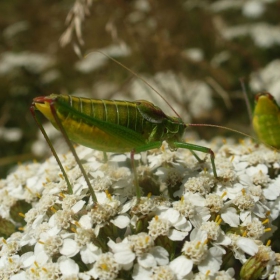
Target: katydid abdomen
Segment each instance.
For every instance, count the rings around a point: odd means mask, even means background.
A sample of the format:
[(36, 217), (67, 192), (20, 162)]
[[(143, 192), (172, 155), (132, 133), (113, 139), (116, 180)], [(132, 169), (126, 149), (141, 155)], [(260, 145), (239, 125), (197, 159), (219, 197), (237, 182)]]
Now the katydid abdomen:
[(94, 99), (82, 98), (65, 95), (57, 95), (53, 94), (45, 97), (38, 97), (34, 99), (34, 105), (40, 111), (49, 119), (56, 128), (58, 127), (50, 108), (50, 103), (53, 102), (55, 110), (69, 138), (75, 142), (88, 147), (102, 151), (111, 152), (128, 152), (151, 143), (165, 140), (171, 144), (175, 141), (180, 140), (185, 129), (185, 124), (178, 118), (166, 116), (160, 108), (147, 101), (143, 100), (132, 102), (127, 101)]
[(280, 148), (280, 109), (273, 96), (267, 92), (263, 92), (255, 95), (255, 106), (253, 114), (253, 127), (259, 139), (266, 144), (272, 146), (276, 148)]

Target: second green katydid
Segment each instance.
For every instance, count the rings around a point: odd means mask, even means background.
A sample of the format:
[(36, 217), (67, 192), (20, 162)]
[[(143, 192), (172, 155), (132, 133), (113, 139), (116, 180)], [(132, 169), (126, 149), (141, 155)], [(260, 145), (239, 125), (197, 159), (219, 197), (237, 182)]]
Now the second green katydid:
[(257, 94), (253, 97), (249, 95), (245, 88), (243, 80), (240, 80), (244, 97), (246, 102), (247, 108), (249, 115), (254, 131), (261, 142), (269, 146), (279, 149), (280, 147), (280, 108), (275, 99), (269, 92), (263, 91)]
[[(44, 97), (38, 97), (34, 99), (31, 108), (34, 116), (37, 109), (49, 119), (54, 126), (65, 134), (65, 139), (69, 138), (75, 142), (88, 147), (102, 151), (109, 152), (131, 152), (132, 165), (136, 183), (136, 194), (139, 199), (141, 193), (139, 189), (134, 163), (134, 153), (137, 153), (160, 147), (163, 140), (167, 141), (171, 149), (182, 148), (206, 153), (210, 155), (213, 172), (215, 177), (217, 177), (213, 151), (205, 147), (182, 142), (182, 137), (187, 125), (178, 117), (171, 117), (166, 115), (160, 108), (149, 102), (144, 100), (139, 100), (134, 102), (115, 100), (106, 100), (82, 98), (71, 96), (54, 94)], [(95, 193), (89, 185), (93, 197)]]
[(280, 108), (274, 98), (270, 93), (266, 92), (261, 92), (255, 96), (255, 104), (253, 112), (252, 121), (253, 127), (259, 139), (264, 143), (268, 145), (272, 146), (276, 148), (280, 148)]

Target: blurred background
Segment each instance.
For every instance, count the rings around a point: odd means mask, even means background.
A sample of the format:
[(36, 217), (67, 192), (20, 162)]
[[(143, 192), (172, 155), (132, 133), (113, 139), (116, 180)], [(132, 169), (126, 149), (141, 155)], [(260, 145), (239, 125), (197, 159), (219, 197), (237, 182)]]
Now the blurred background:
[[(239, 0), (208, 1), (200, 0), (105, 0), (101, 1), (81, 0), (28, 0), (30, 1), (13, 0), (0, 2), (0, 175), (3, 179), (15, 163), (39, 159), (49, 156), (49, 150), (38, 130), (29, 110), (33, 98), (53, 93), (74, 95), (94, 98), (131, 100), (146, 99), (161, 107), (167, 114), (174, 115), (163, 100), (134, 75), (107, 57), (92, 51), (99, 50), (116, 59), (137, 73), (166, 97), (172, 106), (187, 123), (205, 123), (221, 125), (247, 132), (250, 122), (239, 79), (243, 78), (248, 94), (255, 94), (262, 90), (268, 90), (280, 103), (280, 24), (279, 19), (280, 1), (266, 0), (247, 1)], [(223, 130), (216, 130), (202, 126), (194, 130), (201, 138), (210, 139), (218, 135), (228, 136), (230, 132)], [(57, 138), (59, 134), (46, 121), (46, 130), (55, 143), (58, 152), (64, 152), (65, 144)], [(239, 134), (231, 135), (240, 139)]]

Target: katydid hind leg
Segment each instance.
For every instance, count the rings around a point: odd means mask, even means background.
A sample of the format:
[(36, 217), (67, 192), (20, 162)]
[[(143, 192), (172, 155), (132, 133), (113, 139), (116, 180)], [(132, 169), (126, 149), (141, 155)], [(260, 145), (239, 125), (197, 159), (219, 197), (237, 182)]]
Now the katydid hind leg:
[(50, 103), (50, 108), (53, 116), (59, 129), (61, 132), (64, 138), (74, 157), (81, 171), (88, 186), (92, 198), (95, 203), (97, 202), (97, 199), (95, 193), (87, 175), (77, 154), (75, 149), (68, 136), (57, 114), (54, 105), (55, 105), (54, 101)]
[(66, 182), (68, 191), (69, 194), (73, 194), (73, 190), (68, 177), (64, 168), (53, 146), (47, 134), (38, 117), (36, 111), (33, 104), (30, 108), (30, 110), (34, 118), (34, 119), (38, 126), (45, 139), (51, 150), (53, 155), (55, 158), (58, 164)]

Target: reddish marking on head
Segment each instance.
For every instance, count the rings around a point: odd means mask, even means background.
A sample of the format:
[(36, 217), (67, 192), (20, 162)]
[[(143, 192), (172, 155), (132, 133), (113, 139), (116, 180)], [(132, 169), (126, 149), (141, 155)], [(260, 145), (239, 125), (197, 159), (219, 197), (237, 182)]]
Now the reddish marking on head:
[(266, 92), (262, 92), (255, 95), (255, 101), (258, 101), (259, 98), (263, 96), (265, 96), (271, 100), (274, 100), (274, 98), (270, 93)]
[(52, 98), (49, 96), (39, 96), (41, 97), (37, 97), (33, 99), (33, 102), (36, 103), (46, 103), (44, 102), (50, 103), (55, 99), (53, 98)]

